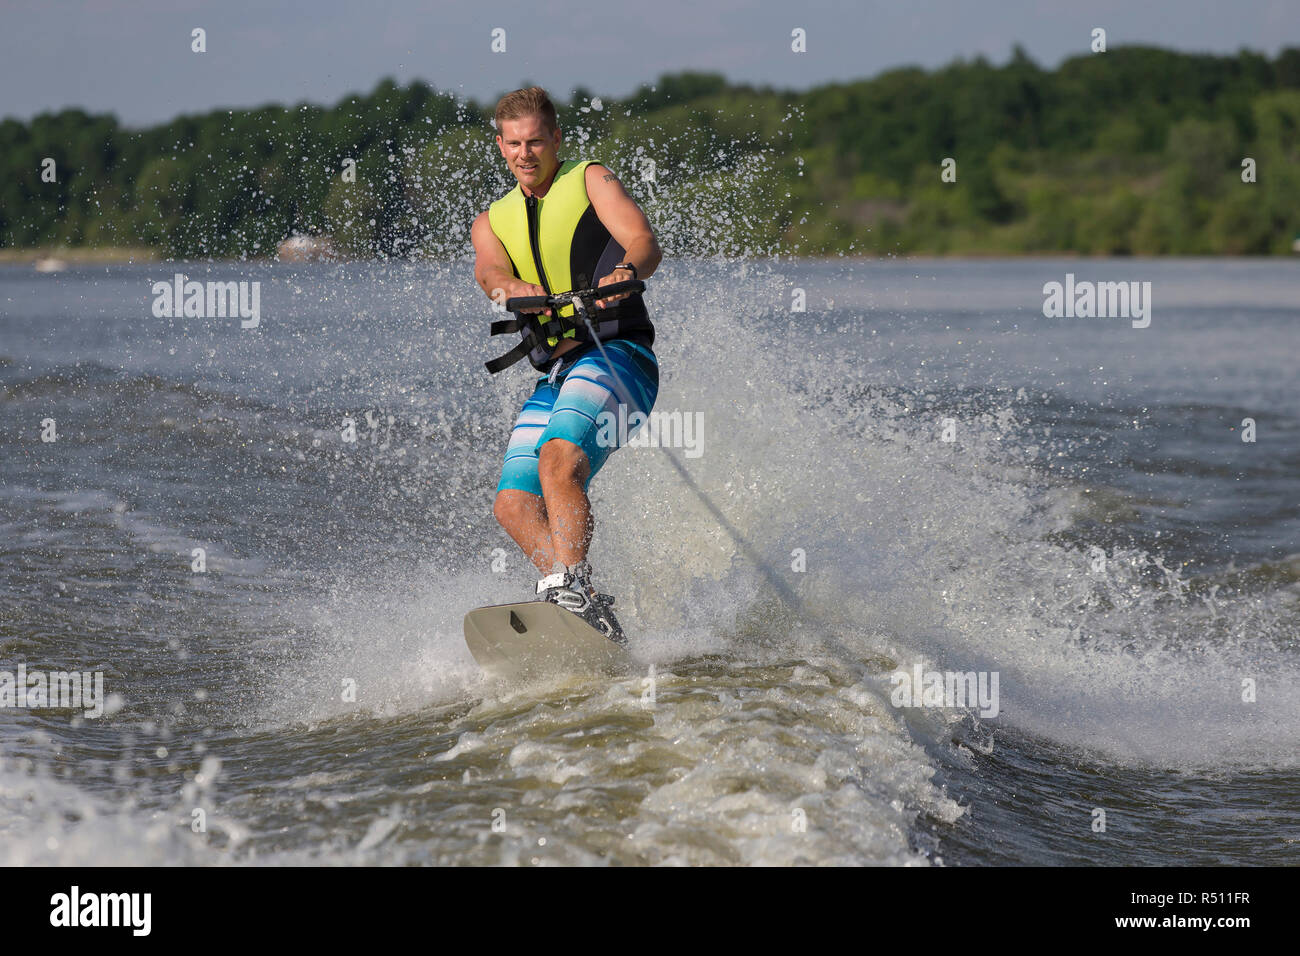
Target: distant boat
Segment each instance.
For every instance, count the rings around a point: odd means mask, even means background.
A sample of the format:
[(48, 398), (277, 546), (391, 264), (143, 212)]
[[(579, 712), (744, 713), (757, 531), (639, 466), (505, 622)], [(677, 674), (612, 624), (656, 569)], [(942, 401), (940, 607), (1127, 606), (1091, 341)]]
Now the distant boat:
[(54, 257), (43, 257), (35, 260), (34, 267), (37, 272), (46, 273), (51, 273), (63, 271), (68, 267), (68, 263), (64, 260)]
[(281, 241), (277, 247), (277, 257), (283, 261), (298, 262), (330, 260), (338, 257), (329, 236), (314, 236), (295, 234)]

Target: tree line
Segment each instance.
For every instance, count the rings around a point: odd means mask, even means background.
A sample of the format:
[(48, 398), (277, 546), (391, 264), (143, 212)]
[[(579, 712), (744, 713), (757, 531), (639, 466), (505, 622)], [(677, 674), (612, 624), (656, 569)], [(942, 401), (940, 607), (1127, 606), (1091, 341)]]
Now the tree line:
[[(1274, 59), (1244, 50), (1236, 56), (1195, 55), (1143, 46), (1069, 58), (1053, 71), (1038, 66), (1020, 48), (1000, 67), (980, 58), (933, 70), (898, 68), (872, 78), (799, 92), (730, 83), (720, 74), (688, 72), (664, 76), (619, 100), (580, 87), (558, 102), (567, 158), (597, 158), (615, 170), (649, 213), (669, 254), (1271, 254), (1288, 252), (1300, 229), (1300, 49), (1286, 49)], [(468, 253), (472, 217), (514, 185), (492, 141), (492, 104), (461, 100), (418, 81), (403, 87), (385, 79), (371, 94), (348, 96), (332, 107), (310, 105), (217, 111), (139, 130), (77, 109), (0, 123), (0, 248), (150, 246), (168, 258), (266, 258), (290, 234), (328, 235), (340, 252), (357, 257), (453, 257)]]

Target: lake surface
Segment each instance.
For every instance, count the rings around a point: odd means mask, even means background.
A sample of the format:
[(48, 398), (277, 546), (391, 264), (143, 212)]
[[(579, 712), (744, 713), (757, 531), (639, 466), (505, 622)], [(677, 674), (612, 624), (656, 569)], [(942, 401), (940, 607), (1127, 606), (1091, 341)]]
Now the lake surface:
[[(466, 263), (357, 265), (155, 264), (0, 274), (0, 669), (102, 672), (106, 713), (0, 708), (0, 864), (416, 863), (515, 864), (1297, 864), (1300, 848), (1300, 263), (1194, 260), (844, 261), (667, 262), (648, 284), (663, 378), (657, 409), (703, 416), (702, 453), (650, 447), (620, 450), (593, 483), (596, 584), (615, 595), (638, 662), (634, 673), (519, 688), (485, 680), (464, 646), (460, 619), (473, 606), (529, 598), (536, 576), (490, 515), (507, 434), (534, 377), (523, 365), (490, 377), (481, 364), (510, 347), (485, 335), (492, 314)], [(260, 320), (155, 317), (152, 286), (179, 271), (196, 280), (260, 282)], [(1151, 282), (1150, 326), (1119, 318), (1045, 318), (1043, 285), (1077, 280)], [(996, 717), (976, 706), (898, 706), (896, 671), (998, 675)]]

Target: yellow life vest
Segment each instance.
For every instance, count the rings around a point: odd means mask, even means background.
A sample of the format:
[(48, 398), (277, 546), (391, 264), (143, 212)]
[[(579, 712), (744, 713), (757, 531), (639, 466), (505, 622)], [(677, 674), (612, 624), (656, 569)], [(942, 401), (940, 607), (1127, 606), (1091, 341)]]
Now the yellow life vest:
[[(545, 197), (526, 196), (519, 185), (488, 208), (489, 224), (510, 257), (515, 276), (555, 294), (593, 286), (623, 259), (625, 252), (597, 216), (586, 191), (585, 170), (593, 161), (565, 161), (559, 166)], [(573, 305), (565, 305), (552, 318), (544, 315), (517, 313), (514, 321), (492, 323), (492, 333), (521, 332), (524, 340), (515, 349), (486, 365), (493, 374), (527, 355), (535, 368), (544, 371), (560, 338), (592, 339), (589, 331), (575, 315)], [(635, 294), (595, 313), (596, 337), (603, 341), (637, 330), (648, 330), (652, 341), (653, 327), (640, 294)]]

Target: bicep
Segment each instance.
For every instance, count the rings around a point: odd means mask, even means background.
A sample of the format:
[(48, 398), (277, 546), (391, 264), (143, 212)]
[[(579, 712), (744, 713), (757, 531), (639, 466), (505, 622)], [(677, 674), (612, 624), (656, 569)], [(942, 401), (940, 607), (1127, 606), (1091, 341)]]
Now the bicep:
[(629, 196), (616, 176), (606, 168), (593, 163), (588, 169), (587, 178), (588, 195), (599, 219), (617, 242), (625, 249), (635, 240), (654, 236), (648, 220), (636, 202)]
[(476, 256), (475, 273), (481, 277), (488, 269), (501, 269), (508, 273), (514, 274), (513, 265), (505, 248), (491, 228), (487, 212), (484, 212), (477, 217), (472, 227), (471, 236)]

